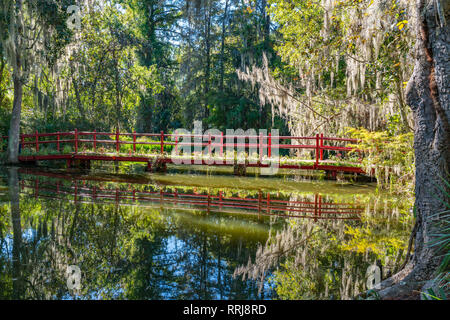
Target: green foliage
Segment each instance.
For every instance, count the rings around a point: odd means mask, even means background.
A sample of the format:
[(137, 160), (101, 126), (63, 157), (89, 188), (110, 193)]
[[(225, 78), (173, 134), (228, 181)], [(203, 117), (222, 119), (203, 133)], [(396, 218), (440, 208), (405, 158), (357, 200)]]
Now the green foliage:
[(73, 152), (74, 151), (72, 146), (70, 145), (64, 145), (63, 149), (62, 150), (63, 153), (65, 154), (69, 154)]
[[(275, 287), (279, 299), (284, 300), (311, 300), (316, 298), (315, 294), (317, 284), (316, 283), (305, 270), (295, 265), (292, 261), (289, 261), (281, 265), (281, 269), (274, 272), (274, 276), (271, 280), (271, 282)], [(330, 281), (328, 274), (325, 274), (325, 281)]]
[[(431, 248), (435, 249), (438, 254), (443, 258), (437, 270), (437, 274), (433, 282), (435, 286), (425, 291), (427, 292), (422, 292), (422, 297), (427, 300), (445, 300), (449, 299), (450, 289), (450, 205), (446, 200), (450, 199), (450, 194), (444, 190), (442, 190), (447, 199), (439, 199), (445, 206), (446, 210), (436, 213), (429, 218), (433, 223), (434, 230), (431, 234), (431, 240), (426, 245)], [(450, 189), (450, 181), (448, 176), (447, 179), (441, 178), (448, 189)]]
[(414, 179), (414, 162), (413, 133), (409, 133), (392, 136), (385, 131), (375, 132), (371, 132), (363, 128), (358, 129), (349, 127), (346, 133), (359, 140), (356, 144), (349, 145), (355, 149), (354, 153), (362, 152), (364, 156), (362, 163), (367, 172), (374, 174), (380, 187), (387, 188), (397, 192), (410, 191), (411, 193)]
[[(136, 144), (136, 154), (146, 155), (151, 154), (159, 154), (161, 151), (161, 147), (160, 140), (158, 140), (158, 137), (140, 137), (136, 139), (136, 143), (140, 142), (151, 143), (153, 144)], [(135, 153), (133, 149), (133, 144), (120, 144), (120, 153), (133, 154)], [(173, 145), (169, 145), (165, 144), (164, 147), (164, 153), (169, 153), (173, 150)], [(121, 141), (128, 141), (132, 142), (132, 137), (121, 137)]]

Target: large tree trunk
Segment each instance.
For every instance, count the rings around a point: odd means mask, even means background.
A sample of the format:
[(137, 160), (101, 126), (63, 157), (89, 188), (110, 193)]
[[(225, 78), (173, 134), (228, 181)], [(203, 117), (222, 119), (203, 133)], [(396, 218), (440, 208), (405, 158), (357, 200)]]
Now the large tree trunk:
[[(420, 298), (419, 292), (423, 292), (425, 285), (430, 286), (427, 282), (435, 276), (436, 269), (440, 262), (439, 254), (434, 247), (427, 245), (432, 239), (432, 235), (436, 230), (436, 222), (440, 217), (433, 218), (430, 216), (445, 210), (445, 206), (440, 200), (448, 201), (444, 191), (449, 189), (442, 180), (449, 178), (450, 152), (449, 126), (450, 112), (450, 19), (449, 0), (417, 0), (418, 22), (418, 30), (416, 44), (416, 60), (413, 74), (407, 86), (406, 99), (413, 112), (415, 123), (415, 139), (414, 143), (416, 167), (416, 173), (415, 192), (416, 226), (414, 255), (403, 270), (381, 283), (380, 297), (387, 299), (397, 299)], [(435, 8), (437, 3), (441, 4), (446, 20)]]
[(18, 162), (19, 145), (20, 125), (21, 112), (23, 89), (23, 81), (22, 58), (24, 47), (24, 42), (21, 36), (23, 29), (22, 0), (18, 0), (7, 9), (12, 11), (9, 12), (11, 17), (9, 29), (10, 35), (14, 44), (10, 50), (12, 50), (13, 54), (10, 58), (13, 71), (13, 78), (14, 92), (13, 107), (8, 136), (8, 148), (7, 152), (8, 162), (13, 164)]
[(16, 76), (14, 76), (14, 95), (12, 115), (10, 123), (10, 127), (8, 137), (8, 150), (7, 154), (9, 163), (18, 163), (19, 144), (20, 126), (21, 111), (22, 101), (23, 85), (20, 79)]

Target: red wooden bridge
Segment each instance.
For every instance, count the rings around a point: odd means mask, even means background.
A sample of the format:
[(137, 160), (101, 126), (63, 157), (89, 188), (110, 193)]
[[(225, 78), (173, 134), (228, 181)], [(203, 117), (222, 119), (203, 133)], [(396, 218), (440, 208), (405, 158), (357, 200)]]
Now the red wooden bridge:
[[(245, 167), (258, 167), (262, 168), (271, 166), (265, 160), (272, 160), (272, 154), (275, 147), (279, 150), (287, 149), (308, 150), (313, 159), (301, 160), (293, 158), (281, 161), (278, 156), (278, 168), (287, 169), (322, 170), (330, 173), (334, 176), (337, 172), (365, 174), (358, 161), (349, 162), (324, 159), (324, 152), (332, 152), (342, 155), (355, 149), (346, 146), (350, 143), (357, 143), (356, 139), (325, 137), (321, 134), (311, 137), (279, 136), (275, 139), (270, 135), (246, 136), (244, 142), (238, 137), (217, 136), (207, 136), (207, 142), (204, 135), (184, 135), (169, 133), (137, 133), (82, 131), (76, 130), (69, 132), (42, 133), (24, 134), (20, 135), (21, 152), (18, 159), (22, 162), (33, 162), (47, 160), (66, 160), (69, 167), (75, 161), (90, 163), (90, 161), (122, 161), (147, 163), (149, 170), (156, 161), (165, 165), (175, 163), (170, 154), (171, 149), (183, 146), (200, 147), (206, 151), (207, 155), (221, 158), (225, 160), (227, 156), (225, 152), (228, 147), (258, 150), (258, 161), (246, 163)], [(212, 164), (205, 159), (193, 160), (189, 154), (187, 159), (183, 159), (183, 164), (210, 165), (234, 165), (234, 162), (220, 161)], [(185, 137), (194, 138), (194, 142), (181, 142), (180, 139)], [(143, 148), (151, 149), (151, 153), (142, 153)], [(202, 142), (195, 142), (200, 138)]]
[[(355, 203), (345, 203), (324, 201), (319, 193), (314, 195), (314, 201), (308, 201), (307, 199), (295, 200), (278, 199), (266, 193), (259, 191), (257, 196), (249, 197), (224, 196), (222, 190), (215, 194), (194, 192), (190, 193), (179, 193), (177, 189), (173, 192), (168, 192), (162, 187), (146, 185), (143, 189), (131, 184), (115, 188), (105, 187), (90, 183), (84, 178), (76, 178), (61, 174), (25, 170), (20, 171), (25, 174), (20, 183), (22, 193), (37, 198), (45, 198), (69, 201), (76, 203), (121, 204), (133, 204), (137, 203), (141, 206), (148, 204), (156, 204), (164, 207), (187, 208), (194, 208), (206, 211), (226, 212), (230, 209), (237, 209), (241, 213), (263, 216), (277, 216), (285, 218), (308, 218), (316, 221), (320, 219), (335, 220), (359, 220), (363, 208)], [(38, 176), (51, 177), (50, 181), (41, 181)]]

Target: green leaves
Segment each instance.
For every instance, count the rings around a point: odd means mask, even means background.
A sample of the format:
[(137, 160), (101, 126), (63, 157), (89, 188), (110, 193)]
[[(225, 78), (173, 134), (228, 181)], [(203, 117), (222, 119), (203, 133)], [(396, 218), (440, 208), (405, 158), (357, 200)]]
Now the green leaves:
[(363, 164), (367, 172), (374, 171), (378, 184), (383, 188), (389, 188), (394, 191), (399, 192), (404, 192), (403, 188), (412, 192), (412, 183), (414, 175), (414, 162), (413, 133), (409, 133), (397, 135), (391, 135), (385, 131), (371, 132), (363, 128), (358, 129), (354, 128), (348, 128), (346, 133), (359, 140), (357, 143), (348, 146), (354, 148), (354, 152), (363, 152), (365, 156), (363, 158)]

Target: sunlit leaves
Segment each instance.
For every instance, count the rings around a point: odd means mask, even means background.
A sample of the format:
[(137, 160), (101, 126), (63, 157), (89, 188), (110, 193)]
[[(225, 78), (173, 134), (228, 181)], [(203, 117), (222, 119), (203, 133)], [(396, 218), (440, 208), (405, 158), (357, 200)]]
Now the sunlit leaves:
[(395, 25), (397, 26), (399, 30), (401, 30), (405, 27), (408, 22), (407, 20), (403, 20), (399, 22)]
[(377, 179), (379, 186), (392, 189), (395, 184), (395, 191), (400, 192), (405, 191), (401, 186), (406, 187), (406, 191), (412, 191), (412, 186), (414, 174), (414, 162), (413, 133), (399, 134), (390, 135), (388, 131), (383, 131), (371, 132), (363, 128), (358, 129), (354, 128), (348, 128), (347, 133), (358, 140), (357, 144), (349, 145), (354, 148), (356, 153), (365, 153), (362, 162), (368, 173), (373, 171)]

